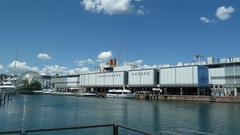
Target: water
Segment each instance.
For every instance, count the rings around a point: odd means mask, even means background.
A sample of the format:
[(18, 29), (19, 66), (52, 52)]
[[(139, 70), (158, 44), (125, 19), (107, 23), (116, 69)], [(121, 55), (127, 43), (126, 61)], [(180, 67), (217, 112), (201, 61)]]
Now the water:
[[(7, 104), (0, 106), (0, 131), (38, 128), (44, 128), (63, 127), (89, 125), (118, 123), (143, 130), (153, 132), (157, 134), (162, 130), (177, 132), (185, 134), (189, 134), (189, 132), (178, 131), (178, 129), (183, 129), (220, 134), (235, 135), (240, 134), (240, 104), (220, 103), (189, 102), (176, 102), (154, 101), (150, 101), (129, 99), (117, 99), (97, 98), (75, 97), (54, 96), (38, 95), (17, 95)], [(110, 129), (100, 129), (96, 130), (86, 130), (82, 132), (85, 134), (101, 134), (103, 135), (112, 133)], [(64, 134), (69, 134), (65, 132)]]

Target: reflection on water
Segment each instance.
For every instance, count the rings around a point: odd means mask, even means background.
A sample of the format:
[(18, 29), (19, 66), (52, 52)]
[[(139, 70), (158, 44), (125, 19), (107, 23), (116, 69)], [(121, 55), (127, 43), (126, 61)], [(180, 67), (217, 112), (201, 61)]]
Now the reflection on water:
[[(10, 102), (5, 105), (0, 106), (0, 131), (27, 128), (45, 128), (56, 127), (88, 125), (118, 123), (143, 130), (157, 133), (161, 130), (176, 131), (179, 129), (193, 130), (218, 134), (226, 134), (231, 135), (240, 134), (240, 104), (210, 103), (184, 102), (145, 101), (141, 100), (109, 99), (101, 98), (66, 97), (60, 96), (50, 96), (28, 95), (17, 95)], [(111, 134), (111, 129), (101, 129), (97, 130), (85, 131), (81, 133), (98, 134)]]

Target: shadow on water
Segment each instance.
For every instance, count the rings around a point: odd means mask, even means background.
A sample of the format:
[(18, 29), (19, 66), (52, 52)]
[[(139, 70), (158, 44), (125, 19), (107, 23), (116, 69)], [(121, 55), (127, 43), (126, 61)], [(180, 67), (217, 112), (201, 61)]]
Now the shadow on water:
[(199, 107), (198, 115), (198, 119), (199, 131), (210, 133), (212, 132), (210, 129), (210, 124), (211, 122), (210, 119), (211, 121), (210, 117), (210, 113), (211, 107), (207, 106), (209, 105), (204, 104), (200, 104)]
[(160, 122), (161, 122), (160, 116), (159, 105), (157, 103), (153, 103), (153, 112), (152, 110), (154, 118), (153, 116), (152, 118), (154, 119), (152, 120), (154, 125), (153, 131), (156, 131), (154, 132), (161, 130)]

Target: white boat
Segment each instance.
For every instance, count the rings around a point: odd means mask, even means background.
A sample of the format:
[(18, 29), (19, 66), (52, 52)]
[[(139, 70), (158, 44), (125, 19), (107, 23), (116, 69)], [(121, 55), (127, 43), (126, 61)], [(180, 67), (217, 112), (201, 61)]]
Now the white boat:
[(48, 94), (50, 94), (56, 92), (56, 90), (52, 89), (45, 89), (41, 90), (37, 90), (37, 92), (35, 89), (34, 93)]
[(16, 87), (11, 83), (13, 82), (8, 81), (4, 81), (0, 83), (0, 91), (1, 93), (10, 94), (15, 94), (16, 92)]
[(78, 96), (82, 96), (89, 97), (96, 96), (96, 94), (94, 93), (79, 93)]
[(130, 90), (124, 89), (112, 89), (108, 91), (106, 95), (106, 97), (111, 98), (134, 98), (135, 94), (132, 94)]

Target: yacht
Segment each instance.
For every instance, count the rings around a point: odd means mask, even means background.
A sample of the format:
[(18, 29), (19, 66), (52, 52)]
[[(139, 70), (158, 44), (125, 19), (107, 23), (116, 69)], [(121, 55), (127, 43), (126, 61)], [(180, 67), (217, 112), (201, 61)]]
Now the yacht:
[(2, 93), (11, 94), (15, 94), (16, 92), (16, 87), (11, 83), (13, 82), (8, 81), (4, 81), (0, 83), (0, 92)]
[(134, 98), (135, 94), (132, 94), (130, 90), (124, 89), (112, 89), (108, 91), (106, 95), (106, 97), (111, 98)]

